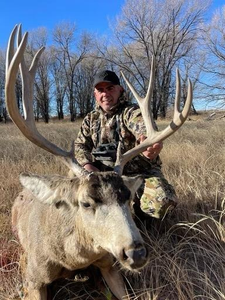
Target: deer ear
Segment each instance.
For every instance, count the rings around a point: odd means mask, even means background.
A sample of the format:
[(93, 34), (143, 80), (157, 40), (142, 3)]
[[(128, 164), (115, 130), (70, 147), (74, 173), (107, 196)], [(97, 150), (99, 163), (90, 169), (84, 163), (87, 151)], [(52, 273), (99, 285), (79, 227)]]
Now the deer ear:
[(122, 178), (124, 182), (124, 183), (131, 192), (133, 197), (134, 195), (138, 189), (144, 181), (144, 180), (143, 176), (138, 175), (134, 177), (122, 176)]
[(26, 173), (22, 173), (20, 176), (20, 181), (23, 186), (31, 192), (36, 198), (42, 202), (47, 204), (51, 204), (57, 201), (58, 192), (58, 188), (54, 185), (52, 184), (54, 180), (51, 180), (51, 177), (40, 176), (33, 174)]

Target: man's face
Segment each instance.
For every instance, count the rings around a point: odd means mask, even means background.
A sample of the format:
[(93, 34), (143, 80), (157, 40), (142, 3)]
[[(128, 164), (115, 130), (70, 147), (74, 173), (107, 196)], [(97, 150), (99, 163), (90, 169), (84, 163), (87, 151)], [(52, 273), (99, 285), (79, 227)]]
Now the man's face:
[(97, 84), (94, 90), (94, 92), (95, 98), (97, 102), (105, 112), (110, 112), (111, 108), (116, 105), (123, 89), (124, 88), (119, 85), (114, 85), (111, 83), (103, 82), (101, 82)]

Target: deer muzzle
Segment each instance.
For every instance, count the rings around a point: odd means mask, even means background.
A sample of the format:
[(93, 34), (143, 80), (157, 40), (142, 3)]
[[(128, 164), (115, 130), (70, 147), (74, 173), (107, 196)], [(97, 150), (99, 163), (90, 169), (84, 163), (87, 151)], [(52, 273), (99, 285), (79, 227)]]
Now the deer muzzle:
[(139, 243), (134, 246), (127, 249), (123, 249), (122, 258), (121, 262), (122, 262), (125, 267), (131, 270), (136, 270), (141, 268), (145, 266), (148, 261), (148, 251), (146, 247), (143, 244)]

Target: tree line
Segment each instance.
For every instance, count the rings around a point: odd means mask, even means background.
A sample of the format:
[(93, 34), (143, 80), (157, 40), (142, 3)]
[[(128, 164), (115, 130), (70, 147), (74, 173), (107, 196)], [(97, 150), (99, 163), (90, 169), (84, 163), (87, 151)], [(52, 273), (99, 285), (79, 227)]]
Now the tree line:
[[(92, 110), (96, 104), (93, 95), (93, 77), (99, 70), (104, 68), (114, 70), (119, 76), (120, 70), (124, 72), (142, 96), (146, 94), (147, 90), (151, 65), (151, 58), (153, 54), (156, 60), (155, 83), (152, 102), (152, 109), (154, 118), (165, 117), (173, 103), (175, 91), (175, 74), (176, 68), (180, 69), (182, 81), (182, 102), (186, 99), (187, 78), (191, 78), (193, 83), (195, 103), (202, 101), (213, 102), (221, 107), (225, 105), (224, 95), (225, 87), (224, 81), (225, 69), (225, 4), (209, 16), (211, 1), (203, 0), (139, 0), (137, 5), (137, 0), (127, 0), (121, 9), (121, 13), (111, 22), (111, 34), (107, 38), (96, 36), (88, 32), (79, 32), (75, 24), (70, 22), (65, 22), (55, 25), (50, 35), (47, 28), (39, 28), (29, 33), (29, 45), (26, 51), (26, 61), (30, 63), (38, 49), (44, 46), (45, 50), (42, 54), (36, 76), (34, 90), (34, 110), (36, 120), (42, 119), (47, 123), (52, 116), (56, 116), (59, 120), (68, 115), (73, 122), (77, 117), (82, 117)], [(7, 120), (4, 98), (5, 56), (5, 50), (0, 49), (0, 121)], [(21, 79), (18, 74), (16, 89), (16, 95), (19, 108), (22, 108), (22, 88)], [(127, 96), (132, 101), (132, 97), (127, 90)], [(193, 112), (197, 113), (193, 103)], [(125, 86), (121, 77), (121, 83)]]

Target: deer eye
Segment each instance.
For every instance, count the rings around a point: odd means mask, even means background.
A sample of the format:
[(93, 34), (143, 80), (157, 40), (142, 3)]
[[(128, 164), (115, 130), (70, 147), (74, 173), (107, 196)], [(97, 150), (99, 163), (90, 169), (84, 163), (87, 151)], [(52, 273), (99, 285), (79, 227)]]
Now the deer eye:
[(90, 203), (86, 202), (81, 202), (81, 203), (84, 208), (88, 208), (91, 207)]

